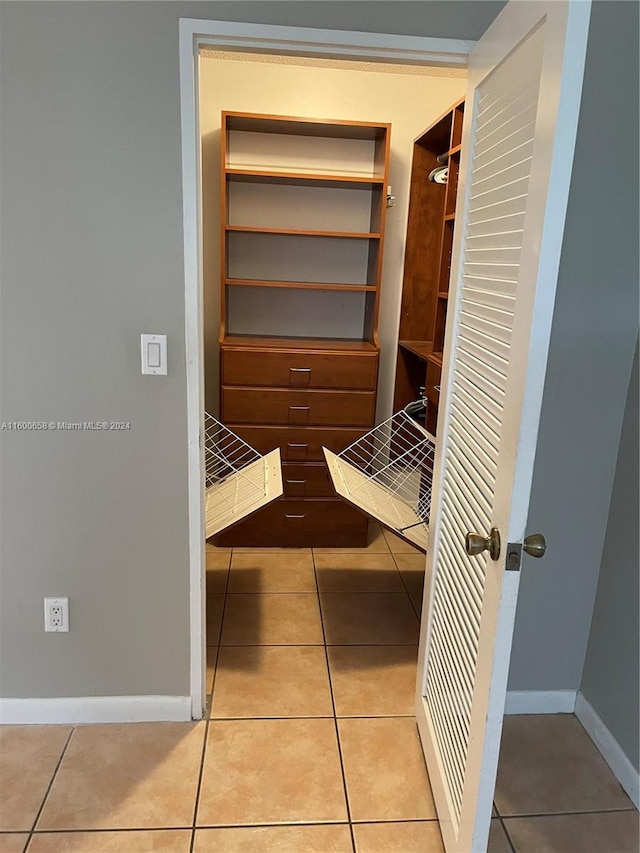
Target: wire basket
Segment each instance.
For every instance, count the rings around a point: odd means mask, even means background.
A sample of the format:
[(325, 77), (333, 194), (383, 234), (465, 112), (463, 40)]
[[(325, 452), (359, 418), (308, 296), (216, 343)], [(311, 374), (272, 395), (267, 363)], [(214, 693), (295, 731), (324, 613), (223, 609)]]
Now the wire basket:
[(210, 537), (229, 527), (282, 494), (282, 482), (279, 450), (275, 450), (263, 457), (258, 452), (225, 426), (205, 412), (205, 471), (206, 501), (205, 516), (206, 538)]
[(336, 491), (359, 508), (422, 549), (426, 550), (432, 488), (435, 438), (405, 412), (401, 411), (375, 428), (337, 455), (324, 449)]

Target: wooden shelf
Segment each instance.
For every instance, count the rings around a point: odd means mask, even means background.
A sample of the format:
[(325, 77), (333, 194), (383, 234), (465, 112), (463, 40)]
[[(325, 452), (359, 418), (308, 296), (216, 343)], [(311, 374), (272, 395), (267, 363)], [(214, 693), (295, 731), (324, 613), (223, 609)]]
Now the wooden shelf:
[(371, 189), (375, 187), (382, 187), (384, 180), (383, 176), (348, 174), (334, 174), (260, 170), (256, 169), (248, 169), (228, 168), (224, 171), (229, 182), (261, 183), (287, 185), (304, 185), (331, 188)]
[(361, 232), (323, 231), (319, 230), (293, 229), (272, 228), (253, 226), (245, 226), (225, 225), (225, 231), (230, 232), (283, 235), (300, 236), (307, 236), (331, 238), (360, 239), (380, 240), (381, 233)]
[(399, 340), (399, 346), (417, 356), (423, 360), (427, 360), (432, 353), (432, 349), (433, 345), (432, 342), (424, 341), (411, 341)]
[(444, 221), (447, 222), (451, 222), (455, 220), (455, 213), (451, 213), (444, 216)]
[(376, 353), (379, 349), (371, 342), (366, 340), (352, 339), (311, 338), (243, 336), (226, 335), (221, 342), (223, 346), (228, 346), (252, 348), (261, 348), (316, 350), (342, 352), (346, 350), (355, 352)]
[(224, 284), (230, 286), (284, 288), (301, 289), (332, 290), (339, 291), (374, 292), (377, 290), (376, 286), (334, 283), (290, 281), (242, 279), (224, 278)]
[(270, 115), (257, 115), (234, 111), (223, 111), (222, 124), (230, 131), (245, 131), (261, 133), (289, 134), (299, 136), (308, 136), (330, 138), (373, 140), (384, 139), (390, 132), (391, 124), (381, 124), (373, 125), (367, 122), (340, 120), (326, 120), (318, 118), (304, 118)]
[(449, 296), (448, 292), (444, 291), (440, 291), (437, 295), (439, 299), (441, 299), (448, 300)]
[(461, 151), (461, 144), (458, 144), (453, 147), (447, 152), (447, 156), (451, 157), (457, 154)]
[(436, 365), (441, 368), (443, 361), (443, 352), (432, 352), (427, 356), (426, 360)]

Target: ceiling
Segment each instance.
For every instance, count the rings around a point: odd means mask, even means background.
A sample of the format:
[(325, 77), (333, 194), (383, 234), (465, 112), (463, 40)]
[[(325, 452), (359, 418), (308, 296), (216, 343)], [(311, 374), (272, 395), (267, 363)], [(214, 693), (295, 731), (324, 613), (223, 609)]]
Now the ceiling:
[(269, 0), (220, 0), (220, 2), (189, 3), (189, 13), (196, 18), (198, 7), (202, 7), (202, 16), (221, 20), (280, 25), (315, 27), (420, 36), (477, 40), (487, 28), (506, 3), (506, 0)]
[(336, 59), (317, 57), (305, 57), (296, 55), (238, 52), (206, 48), (202, 48), (199, 55), (204, 59), (240, 61), (265, 63), (269, 64), (332, 68), (365, 72), (400, 74), (416, 76), (463, 78), (467, 76), (466, 68), (452, 68), (444, 66), (411, 65)]

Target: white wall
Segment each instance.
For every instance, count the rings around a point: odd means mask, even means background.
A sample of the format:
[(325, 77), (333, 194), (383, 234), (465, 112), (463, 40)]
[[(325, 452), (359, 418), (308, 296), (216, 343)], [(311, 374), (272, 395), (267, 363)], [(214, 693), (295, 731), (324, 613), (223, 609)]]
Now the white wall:
[(378, 410), (378, 420), (390, 417), (392, 405), (403, 267), (413, 139), (465, 92), (466, 80), (458, 74), (447, 78), (442, 70), (432, 72), (430, 76), (382, 71), (354, 70), (353, 66), (368, 67), (362, 63), (330, 63), (331, 67), (277, 62), (276, 57), (264, 62), (206, 57), (201, 60), (200, 93), (200, 113), (203, 142), (203, 202), (204, 224), (206, 393), (208, 411), (216, 412), (218, 393), (219, 274), (220, 115), (222, 110), (392, 123), (390, 181), (398, 204), (387, 211), (379, 328), (381, 351)]

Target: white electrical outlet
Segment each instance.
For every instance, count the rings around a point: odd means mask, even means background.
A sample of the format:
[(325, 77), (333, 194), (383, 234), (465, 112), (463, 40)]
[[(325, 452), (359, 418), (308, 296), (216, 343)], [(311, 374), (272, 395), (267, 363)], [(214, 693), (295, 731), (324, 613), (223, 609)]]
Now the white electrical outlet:
[(69, 632), (69, 598), (44, 598), (45, 632)]

